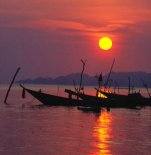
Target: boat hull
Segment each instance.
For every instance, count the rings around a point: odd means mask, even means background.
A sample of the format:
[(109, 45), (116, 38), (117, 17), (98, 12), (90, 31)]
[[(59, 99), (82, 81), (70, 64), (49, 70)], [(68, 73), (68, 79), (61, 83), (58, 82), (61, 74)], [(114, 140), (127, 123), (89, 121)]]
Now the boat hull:
[(20, 85), (23, 89), (34, 97), (39, 101), (45, 105), (50, 106), (93, 106), (95, 105), (91, 102), (83, 101), (85, 100), (75, 99), (69, 98), (58, 96), (53, 95), (44, 93), (40, 91), (37, 91), (25, 88), (24, 86)]
[(119, 106), (126, 107), (134, 107), (138, 106), (142, 107), (147, 106), (151, 106), (151, 99), (149, 98), (144, 97), (139, 93), (137, 93), (125, 95), (110, 93), (105, 92), (101, 91), (99, 92), (111, 99), (113, 99), (114, 102), (112, 102), (112, 106), (115, 107), (121, 107)]

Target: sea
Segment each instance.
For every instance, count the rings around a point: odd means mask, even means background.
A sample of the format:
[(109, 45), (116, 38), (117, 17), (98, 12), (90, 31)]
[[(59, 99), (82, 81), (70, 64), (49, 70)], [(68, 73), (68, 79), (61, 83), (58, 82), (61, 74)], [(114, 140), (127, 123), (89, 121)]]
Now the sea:
[[(17, 85), (13, 85), (7, 99), (7, 104), (4, 104), (4, 99), (9, 85), (0, 85), (0, 155), (151, 155), (151, 107), (147, 107), (140, 109), (111, 109), (108, 111), (104, 108), (99, 113), (89, 112), (84, 112), (77, 109), (77, 107), (48, 107), (43, 105), (29, 94), (27, 94), (25, 99), (21, 99), (22, 89)], [(24, 85), (28, 88), (36, 90), (40, 89), (44, 92), (61, 96), (67, 96), (64, 92), (65, 88), (73, 89), (73, 86), (42, 85)], [(95, 89), (92, 87), (85, 87), (85, 92), (91, 94), (95, 94)], [(146, 93), (144, 89), (140, 90), (145, 94)]]

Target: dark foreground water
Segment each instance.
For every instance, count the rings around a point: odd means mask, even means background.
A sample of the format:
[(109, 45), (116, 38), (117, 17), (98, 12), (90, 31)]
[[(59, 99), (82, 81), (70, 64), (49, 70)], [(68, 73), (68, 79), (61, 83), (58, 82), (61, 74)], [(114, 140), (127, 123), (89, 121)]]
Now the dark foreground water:
[[(72, 108), (60, 107), (55, 107), (35, 106), (35, 104), (39, 104), (39, 102), (35, 100), (28, 94), (25, 100), (21, 99), (21, 89), (18, 87), (13, 88), (9, 96), (8, 101), (9, 105), (4, 105), (3, 102), (6, 91), (6, 86), (0, 86), (0, 155), (151, 155), (151, 107), (139, 110), (123, 109), (111, 109), (110, 113), (103, 109), (99, 114), (91, 113), (85, 113), (81, 111), (78, 111), (76, 107)], [(42, 86), (47, 91), (59, 93), (57, 86)], [(40, 88), (39, 86), (34, 86), (34, 90)]]

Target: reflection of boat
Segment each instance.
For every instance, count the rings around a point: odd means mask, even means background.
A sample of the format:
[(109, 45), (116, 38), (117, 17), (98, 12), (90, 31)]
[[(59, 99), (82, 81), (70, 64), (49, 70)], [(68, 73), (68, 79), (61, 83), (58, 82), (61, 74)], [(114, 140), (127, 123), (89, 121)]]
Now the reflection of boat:
[(106, 92), (104, 91), (99, 90), (99, 92), (111, 99), (114, 99), (114, 106), (117, 107), (121, 106), (122, 108), (122, 106), (125, 107), (131, 107), (142, 106), (140, 107), (145, 106), (151, 106), (151, 99), (149, 98), (147, 98), (143, 96), (139, 93), (133, 93), (126, 95), (119, 94)]

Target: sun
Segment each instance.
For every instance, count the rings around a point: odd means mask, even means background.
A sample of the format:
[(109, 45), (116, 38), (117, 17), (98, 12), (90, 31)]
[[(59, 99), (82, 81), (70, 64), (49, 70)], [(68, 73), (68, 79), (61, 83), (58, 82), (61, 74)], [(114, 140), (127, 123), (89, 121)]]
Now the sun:
[(103, 37), (99, 39), (99, 47), (104, 50), (106, 51), (112, 48), (112, 42), (111, 38), (107, 37)]

